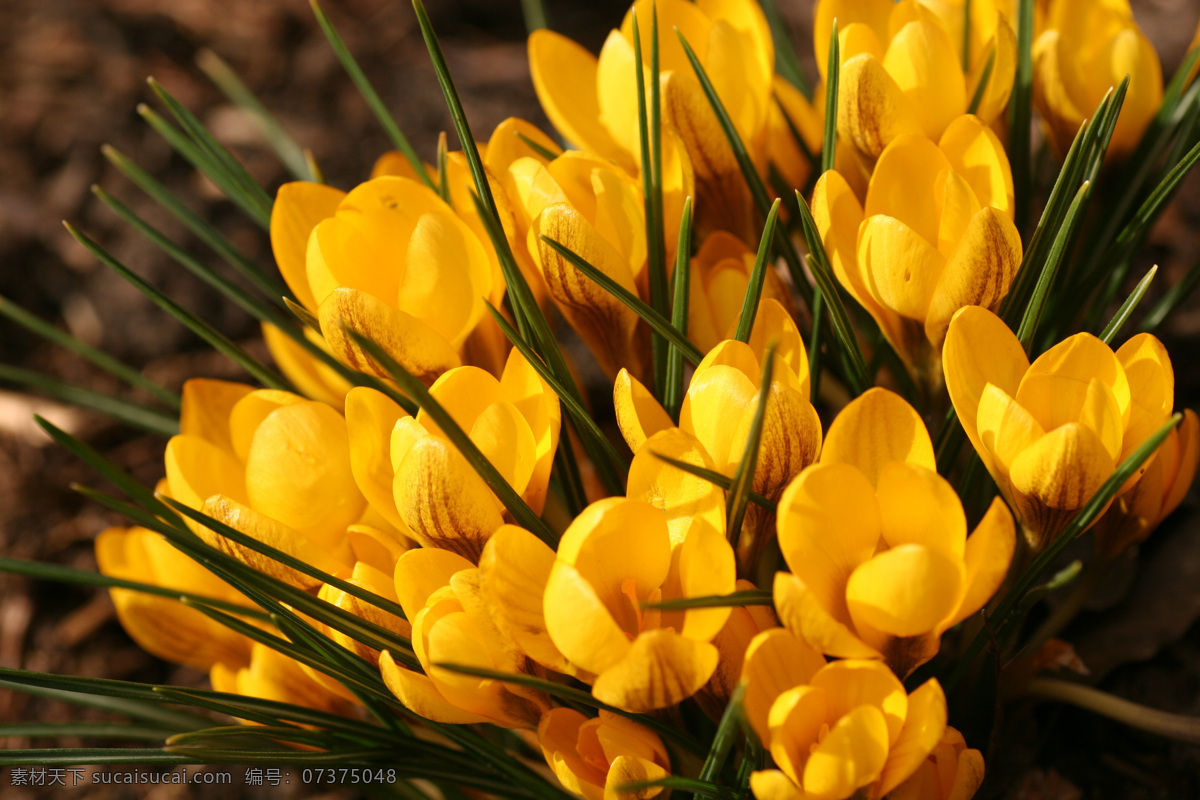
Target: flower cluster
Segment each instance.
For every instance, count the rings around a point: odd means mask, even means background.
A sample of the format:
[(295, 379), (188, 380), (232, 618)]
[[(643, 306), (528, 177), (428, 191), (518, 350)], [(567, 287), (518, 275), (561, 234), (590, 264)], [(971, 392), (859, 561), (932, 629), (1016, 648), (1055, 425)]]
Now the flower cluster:
[[(368, 179), (346, 192), (314, 179), (279, 186), (265, 220), (288, 298), (263, 318), (263, 337), (282, 375), (265, 388), (195, 377), (183, 386), (177, 433), (165, 444), (165, 475), (138, 527), (103, 532), (95, 550), (125, 630), (154, 655), (209, 672), (214, 691), (310, 709), (280, 734), (255, 707), (228, 706), (295, 747), (336, 751), (308, 733), (338, 719), (356, 736), (394, 735), (445, 766), (411, 766), (411, 776), (493, 792), (511, 778), (518, 796), (558, 796), (546, 779), (586, 799), (651, 798), (672, 789), (767, 800), (969, 800), (984, 780), (983, 749), (980, 724), (962, 680), (994, 680), (977, 655), (1020, 645), (1034, 582), (1069, 542), (1094, 530), (1097, 566), (1138, 544), (1185, 498), (1200, 461), (1200, 426), (1194, 413), (1175, 415), (1175, 376), (1164, 344), (1147, 331), (1110, 346), (1141, 294), (1103, 331), (1094, 317), (1115, 299), (1145, 220), (1142, 211), (1077, 264), (1071, 246), (1105, 155), (1128, 160), (1162, 107), (1200, 101), (1164, 87), (1157, 57), (1122, 0), (1007, 4), (990, 0), (819, 0), (814, 11), (818, 85), (775, 72), (780, 38), (755, 0), (637, 0), (596, 56), (553, 30), (536, 30), (527, 41), (533, 88), (561, 139), (514, 117), (479, 143), (461, 126), (462, 148), (423, 165), (412, 153), (385, 153)], [(1034, 229), (1028, 148), (1015, 147), (1007, 109), (1036, 105), (1066, 175)], [(463, 113), (420, 3), (417, 13), (459, 122)], [(1019, 694), (1019, 668), (997, 677)], [(547, 770), (527, 766), (539, 749)]]

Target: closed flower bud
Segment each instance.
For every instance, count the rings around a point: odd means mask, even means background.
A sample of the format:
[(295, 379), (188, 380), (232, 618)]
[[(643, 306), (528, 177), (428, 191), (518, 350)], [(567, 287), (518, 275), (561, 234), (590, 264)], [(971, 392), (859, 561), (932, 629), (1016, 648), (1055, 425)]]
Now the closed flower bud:
[(888, 800), (971, 800), (982, 783), (984, 776), (984, 761), (980, 751), (968, 748), (962, 734), (952, 727), (947, 726), (940, 742), (927, 756), (911, 777), (888, 794)]
[(783, 624), (823, 653), (837, 657), (882, 659), (903, 678), (938, 652), (940, 634), (985, 606), (1002, 581), (1014, 552), (1015, 532), (1010, 512), (998, 498), (969, 538), (964, 510), (951, 485), (937, 474), (932, 445), (920, 416), (896, 394), (873, 388), (844, 408), (828, 431), (819, 463), (805, 470), (784, 492), (778, 511), (779, 544), (791, 573), (777, 573), (774, 589), (775, 605)]
[(538, 726), (538, 740), (547, 763), (564, 788), (589, 800), (647, 800), (661, 795), (664, 789), (648, 789), (631, 792), (618, 791), (622, 785), (662, 779), (669, 776), (670, 765), (668, 753), (659, 737), (638, 723), (602, 709), (597, 717), (589, 719), (577, 711), (567, 708), (555, 708), (545, 714)]
[[(959, 310), (950, 326), (942, 356), (947, 385), (956, 413), (982, 461), (1009, 502), (1031, 546), (1039, 551), (1055, 538), (1112, 475), (1118, 465), (1169, 419), (1174, 403), (1174, 375), (1169, 357), (1160, 341), (1147, 333), (1134, 336), (1116, 351), (1089, 333), (1079, 333), (1057, 344), (1030, 364), (1018, 339), (999, 318), (986, 309), (971, 307)], [(1121, 489), (1127, 492), (1150, 464), (1145, 464)]]

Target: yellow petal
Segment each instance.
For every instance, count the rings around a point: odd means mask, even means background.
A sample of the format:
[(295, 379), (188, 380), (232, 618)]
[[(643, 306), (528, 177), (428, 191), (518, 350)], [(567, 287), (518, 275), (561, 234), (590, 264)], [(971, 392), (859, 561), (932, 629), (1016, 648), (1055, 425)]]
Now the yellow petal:
[(869, 158), (877, 158), (892, 141), (903, 135), (923, 132), (921, 121), (904, 92), (880, 60), (869, 54), (860, 54), (844, 62), (841, 66), (837, 126), (838, 133)]
[(928, 545), (956, 558), (962, 558), (967, 537), (967, 520), (958, 496), (948, 482), (933, 471), (905, 463), (893, 462), (884, 465), (879, 477), (877, 491), (883, 538), (891, 548), (908, 543)]
[(974, 50), (975, 58), (967, 82), (968, 96), (973, 97), (982, 78), (991, 53), (995, 52), (991, 74), (976, 113), (981, 118), (989, 123), (995, 121), (1007, 106), (1015, 78), (1017, 55), (1016, 33), (1001, 12), (997, 11), (994, 37), (988, 45)]
[(540, 664), (560, 672), (570, 672), (570, 666), (547, 633), (543, 602), (544, 593), (554, 561), (554, 552), (529, 531), (512, 525), (504, 525), (490, 538), (484, 548), (479, 565), (484, 598), (495, 621), (523, 651)]
[(1131, 402), (1130, 385), (1120, 362), (1110, 348), (1098, 338), (1088, 333), (1078, 333), (1052, 347), (1035, 360), (1022, 380), (1022, 387), (1012, 394), (1027, 407), (1047, 430), (1074, 418), (1082, 406), (1083, 392), (1073, 392), (1073, 402), (1047, 402), (1041, 409), (1035, 409), (1022, 400), (1023, 388), (1026, 382), (1036, 381), (1047, 375), (1086, 387), (1094, 378), (1110, 389), (1123, 419), (1129, 421)]
[(779, 770), (762, 770), (751, 773), (750, 786), (756, 800), (806, 800), (803, 792), (786, 774)]
[(617, 30), (611, 30), (603, 45), (597, 61), (595, 86), (599, 107), (599, 120), (621, 149), (634, 155), (635, 160), (639, 161), (640, 150), (638, 112), (636, 97), (635, 56), (632, 44)]
[(824, 739), (813, 751), (804, 768), (803, 784), (806, 795), (810, 800), (837, 800), (848, 797), (858, 788), (872, 783), (880, 774), (887, 760), (887, 728), (882, 711), (872, 706), (860, 706), (839, 719)]
[(984, 208), (972, 217), (936, 285), (925, 320), (926, 335), (935, 346), (940, 346), (955, 311), (966, 306), (981, 306), (996, 311), (1002, 299), (1006, 296), (1021, 262), (1022, 250), (1019, 234), (1009, 218), (993, 208)]
[(818, 743), (829, 718), (823, 690), (812, 686), (797, 686), (782, 693), (771, 706), (768, 718), (770, 733), (767, 742), (774, 760), (790, 778), (799, 781), (811, 751)]
[(1170, 487), (1163, 501), (1162, 512), (1164, 516), (1177, 508), (1189, 490), (1195, 477), (1200, 459), (1200, 419), (1193, 410), (1188, 409), (1184, 411), (1184, 418), (1178, 429), (1179, 451), (1174, 479), (1170, 483)]
[(942, 356), (943, 370), (948, 391), (958, 417), (977, 452), (984, 452), (977, 428), (977, 417), (980, 399), (987, 384), (991, 383), (1010, 396), (1016, 395), (1021, 378), (1028, 369), (1029, 362), (1018, 339), (994, 313), (980, 307), (968, 306), (955, 313), (948, 328)]
[(827, 719), (834, 720), (863, 705), (873, 706), (881, 711), (886, 724), (888, 742), (897, 742), (908, 715), (908, 697), (903, 685), (887, 666), (876, 660), (845, 659), (827, 664), (815, 673), (809, 685), (823, 690), (827, 709)]
[(1116, 466), (1098, 437), (1086, 427), (1073, 422), (1049, 432), (1021, 454), (1013, 463), (1010, 475), (1012, 484), (1014, 509), (1035, 549), (1039, 550), (1062, 530), (1073, 516), (1096, 492), (1111, 475)]
[(1122, 451), (1123, 422), (1121, 410), (1113, 392), (1098, 379), (1077, 378), (1062, 374), (1036, 374), (1032, 371), (1026, 375), (1015, 399), (1048, 431), (1061, 425), (1076, 422), (1086, 427), (1099, 438), (1112, 460), (1117, 461)]
[(453, 551), (472, 561), (477, 560), (488, 537), (504, 523), (495, 496), (459, 451), (446, 441), (430, 435), (415, 443), (399, 465), (393, 483), (393, 495), (398, 513), (416, 539), (425, 547), (435, 547)]
[(591, 584), (571, 565), (556, 561), (551, 570), (544, 594), (543, 611), (547, 630), (555, 647), (578, 669), (598, 675), (618, 663), (630, 647), (630, 639)]
[(429, 601), (430, 597), (438, 590), (448, 585), (454, 574), (474, 567), (472, 563), (456, 553), (436, 548), (419, 548), (405, 552), (397, 561), (394, 574), (395, 589), (398, 601), (409, 619), (413, 620)]
[(904, 544), (881, 553), (858, 567), (850, 577), (846, 588), (847, 602), (851, 616), (857, 624), (860, 620), (878, 630), (901, 638), (919, 636), (933, 631), (960, 606), (963, 590), (963, 566), (942, 552), (920, 544)]
[(931, 679), (909, 695), (906, 719), (898, 739), (893, 742), (878, 786), (878, 796), (884, 796), (913, 774), (940, 742), (946, 729), (947, 711), (945, 694), (936, 679)]
[(788, 689), (808, 683), (816, 672), (825, 665), (825, 660), (813, 647), (784, 628), (772, 628), (755, 636), (746, 651), (741, 680), (745, 687), (743, 702), (747, 718), (762, 742), (769, 742), (769, 715), (771, 707), (777, 698)]
[(647, 447), (637, 451), (631, 464), (627, 485), (627, 498), (648, 502), (665, 512), (672, 547), (683, 544), (696, 517), (706, 520), (714, 530), (723, 531), (726, 511), (724, 491), (710, 482), (669, 464), (657, 457), (663, 456), (709, 470), (714, 470), (715, 466), (702, 445), (691, 435), (673, 427), (655, 434), (647, 442)]
[[(327, 364), (320, 361), (307, 349), (289, 335), (269, 323), (262, 323), (262, 330), (264, 341), (279, 369), (303, 396), (340, 408), (346, 394), (353, 385)], [(313, 329), (306, 327), (301, 332), (307, 341), (329, 354), (329, 350), (321, 335)]]
[(858, 250), (858, 261), (872, 294), (880, 304), (900, 315), (920, 322), (926, 318), (934, 292), (946, 266), (946, 260), (931, 243), (899, 220), (883, 215), (869, 216), (861, 229)]
[(440, 693), (429, 677), (396, 664), (391, 655), (385, 651), (380, 655), (380, 670), (385, 683), (390, 691), (409, 709), (421, 717), (445, 724), (470, 724), (492, 721), (485, 717), (465, 711), (449, 703)]
[(344, 418), (328, 406), (311, 400), (273, 410), (255, 430), (246, 460), (246, 487), (249, 506), (328, 545), (343, 536), (346, 526), (356, 521), (366, 504), (354, 481), (350, 465), (349, 441)]
[[(352, 562), (352, 556), (348, 545), (344, 542), (335, 550), (329, 551), (310, 540), (297, 531), (260, 512), (222, 496), (218, 495), (207, 500), (202, 511), (214, 519), (258, 541), (328, 573), (337, 573)], [(310, 589), (323, 583), (320, 579), (301, 573), (207, 528), (202, 528), (199, 535), (207, 544), (230, 555), (260, 571), (302, 589)]]
[(984, 607), (1000, 587), (1008, 571), (1015, 548), (1015, 528), (1011, 513), (1000, 498), (994, 498), (986, 514), (967, 541), (964, 559), (966, 592), (958, 611), (944, 625), (949, 627), (971, 616)]
[(278, 191), (272, 209), (270, 224), (271, 243), (276, 262), (285, 281), (302, 305), (313, 311), (318, 307), (309, 285), (306, 267), (308, 241), (314, 227), (323, 220), (333, 216), (346, 193), (338, 189), (322, 184), (297, 181), (283, 184)]
[(537, 444), (528, 423), (515, 406), (509, 403), (497, 403), (488, 407), (480, 414), (470, 432), (470, 437), (485, 457), (518, 494), (523, 494), (532, 476), (537, 463)]
[[(775, 356), (777, 360), (772, 379), (778, 381), (785, 379), (785, 383), (792, 385), (805, 397), (810, 396), (810, 379), (807, 352), (795, 322), (793, 313), (781, 301), (764, 295), (757, 311), (748, 344), (760, 363), (770, 342), (776, 341)], [(787, 368), (789, 374), (783, 373), (783, 367)], [(769, 275), (777, 277), (772, 271)]]
[[(821, 448), (821, 426), (819, 417), (810, 402), (808, 393), (795, 386), (773, 380), (765, 409), (761, 441), (752, 489), (766, 497), (775, 499), (784, 487), (805, 468), (816, 461)], [(754, 404), (745, 409), (738, 424), (730, 452), (726, 472), (731, 474), (743, 457), (756, 410), (757, 397)]]
[(351, 331), (373, 341), (386, 353), (409, 372), (427, 385), (443, 372), (460, 364), (459, 356), (449, 342), (423, 323), (372, 295), (344, 287), (333, 290), (320, 305), (319, 315), (322, 331), (331, 351), (338, 359), (351, 368), (384, 378), (389, 378), (389, 372), (376, 362), (347, 332)]
[(809, 643), (820, 652), (842, 658), (881, 658), (879, 653), (860, 639), (844, 624), (833, 617), (799, 578), (788, 573), (776, 573), (773, 595), (775, 604), (781, 623), (796, 635)]
[[(690, 598), (733, 593), (736, 587), (736, 570), (733, 550), (724, 534), (724, 526), (717, 527), (701, 521), (691, 527), (686, 539), (678, 548), (677, 567), (681, 598)], [(682, 636), (701, 642), (708, 642), (720, 631), (729, 617), (730, 608), (712, 608), (708, 609), (689, 609), (684, 612), (684, 621), (678, 631)], [(663, 600), (670, 599), (664, 590)]]
[(995, 132), (978, 117), (971, 115), (963, 115), (954, 120), (947, 128), (940, 139), (938, 146), (954, 171), (965, 179), (982, 205), (992, 207), (1011, 220), (1013, 213), (1014, 192), (1011, 168), (1002, 144)]
[(373, 508), (386, 518), (391, 525), (402, 529), (406, 527), (396, 510), (392, 487), (394, 479), (394, 470), (390, 461), (391, 433), (399, 419), (410, 416), (406, 411), (384, 394), (368, 387), (356, 387), (347, 394), (345, 405), (346, 421), (350, 446), (351, 467), (357, 485)]
[(564, 36), (542, 28), (531, 34), (528, 41), (528, 55), (531, 75), (538, 98), (547, 116), (563, 136), (578, 146), (611, 158), (618, 158), (622, 166), (633, 166), (632, 158), (619, 147), (600, 121), (600, 110), (597, 89), (597, 60), (582, 47)]
[(1131, 402), (1129, 419), (1126, 428), (1120, 459), (1124, 459), (1169, 418), (1174, 402), (1174, 374), (1170, 359), (1165, 348), (1157, 338), (1149, 334), (1140, 334), (1131, 338), (1117, 350), (1116, 356), (1123, 368), (1130, 387)]
[(605, 788), (605, 800), (625, 800), (657, 797), (665, 791), (660, 787), (650, 787), (633, 792), (619, 791), (619, 787), (629, 784), (661, 780), (669, 776), (669, 772), (654, 762), (633, 756), (622, 755), (613, 760), (608, 773)]
[(660, 629), (644, 632), (636, 637), (620, 661), (599, 675), (593, 686), (593, 694), (598, 700), (626, 710), (644, 712), (672, 706), (696, 693), (709, 679), (717, 667), (718, 651), (713, 645), (686, 638), (670, 630)]
[[(873, 31), (878, 41), (887, 41), (889, 37), (889, 18), (893, 10), (894, 4), (893, 0), (819, 0), (814, 13), (813, 34), (813, 48), (822, 80), (828, 80), (826, 74), (831, 31), (834, 19), (838, 20), (839, 30), (843, 30), (855, 24), (861, 24)], [(843, 67), (849, 56), (843, 56)]]
[(881, 527), (880, 511), (871, 485), (860, 471), (847, 464), (822, 464), (805, 470), (785, 491), (779, 502), (777, 527), (780, 547), (789, 566), (806, 588), (806, 592), (819, 602), (827, 614), (845, 624), (851, 623), (845, 604), (845, 586), (851, 572), (873, 555), (879, 542)]
[(936, 471), (936, 463), (930, 438), (921, 417), (898, 395), (885, 389), (875, 388), (868, 391), (847, 405), (839, 414), (827, 432), (820, 460), (821, 464), (848, 463), (857, 467), (875, 485), (883, 465), (892, 461), (904, 462)]
[(664, 409), (642, 383), (632, 376), (626, 369), (622, 368), (614, 382), (613, 396), (615, 415), (623, 437), (633, 452), (638, 453), (647, 439), (659, 432), (674, 427), (674, 423)]
[(965, 83), (959, 57), (960, 52), (940, 25), (926, 21), (915, 21), (907, 24), (893, 37), (884, 56), (883, 65), (907, 98), (925, 135), (934, 140), (939, 138), (951, 121), (965, 110), (967, 103)]
[(981, 459), (1006, 497), (1010, 495), (1010, 483), (1009, 476), (1012, 464), (1025, 449), (1029, 447), (1044, 435), (1045, 431), (1036, 419), (1022, 406), (993, 384), (988, 383), (979, 400), (977, 422), (978, 436), (983, 448), (980, 452)]
[(279, 408), (304, 402), (304, 398), (290, 392), (279, 390), (264, 389), (252, 392), (241, 399), (233, 408), (229, 415), (228, 422), (234, 454), (244, 463), (249, 454), (254, 435), (258, 428), (271, 413)]
[(724, 468), (734, 456), (736, 428), (730, 424), (730, 419), (739, 419), (744, 410), (750, 407), (757, 392), (756, 384), (740, 369), (722, 363), (703, 369), (698, 368), (692, 379), (680, 413), (680, 428), (696, 437), (704, 446), (718, 468)]
[(864, 207), (864, 216), (884, 215), (899, 220), (933, 247), (938, 244), (943, 204), (941, 193), (936, 190), (940, 176), (953, 169), (946, 156), (934, 142), (919, 134), (900, 136), (891, 143), (879, 158), (872, 176)]
[(229, 416), (237, 402), (254, 390), (254, 387), (243, 384), (203, 378), (194, 378), (185, 382), (182, 391), (182, 409), (180, 415), (180, 433), (206, 440), (229, 453), (233, 453), (229, 424)]
[(178, 435), (168, 441), (164, 457), (167, 482), (171, 497), (179, 502), (196, 509), (200, 509), (207, 498), (216, 494), (223, 494), (241, 502), (246, 503), (245, 476), (243, 467), (230, 453), (205, 440), (193, 435)]

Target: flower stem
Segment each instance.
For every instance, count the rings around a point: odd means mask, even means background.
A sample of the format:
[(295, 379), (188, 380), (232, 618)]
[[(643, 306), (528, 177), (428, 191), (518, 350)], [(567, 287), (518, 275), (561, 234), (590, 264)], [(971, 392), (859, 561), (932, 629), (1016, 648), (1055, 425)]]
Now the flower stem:
[(1028, 683), (1024, 691), (1025, 696), (1069, 703), (1135, 728), (1176, 740), (1195, 744), (1200, 742), (1200, 719), (1150, 708), (1112, 695), (1090, 687), (1054, 678), (1036, 678)]

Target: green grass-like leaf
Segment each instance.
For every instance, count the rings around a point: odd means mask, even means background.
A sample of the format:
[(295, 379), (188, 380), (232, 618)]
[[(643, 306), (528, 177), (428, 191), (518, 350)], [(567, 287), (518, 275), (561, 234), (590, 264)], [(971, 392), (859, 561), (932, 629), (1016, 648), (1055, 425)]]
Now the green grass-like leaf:
[(1155, 306), (1147, 314), (1141, 325), (1141, 330), (1145, 332), (1153, 332), (1178, 308), (1186, 301), (1200, 284), (1200, 262), (1192, 267), (1181, 281), (1169, 289)]
[(697, 608), (715, 608), (757, 606), (773, 606), (772, 592), (760, 590), (746, 590), (731, 593), (727, 595), (715, 595), (678, 599), (655, 603), (641, 603), (641, 609), (654, 609), (668, 611), (673, 611)]
[(765, 412), (771, 393), (775, 351), (778, 343), (773, 340), (768, 345), (764, 353), (757, 404), (743, 451), (733, 477), (727, 499), (727, 535), (730, 541), (736, 545), (739, 537), (757, 465), (765, 419)]
[(825, 126), (822, 153), (821, 172), (828, 172), (836, 167), (837, 113), (840, 82), (840, 43), (837, 20), (834, 18), (831, 28), (827, 70), (825, 117)]
[[(690, 279), (690, 255), (693, 219), (692, 196), (685, 199), (677, 244), (671, 317), (671, 324), (681, 336), (687, 338), (689, 325)], [(678, 420), (685, 393), (684, 380), (684, 354), (682, 348), (672, 345), (668, 353), (663, 398), (664, 408), (673, 420)]]
[(772, 204), (764, 226), (755, 261), (747, 286), (734, 338), (738, 341), (748, 344), (765, 283), (766, 272), (770, 267), (771, 244), (775, 232), (781, 201), (777, 198)]
[(169, 408), (177, 411), (181, 406), (180, 395), (163, 387), (99, 349), (93, 347), (37, 317), (6, 298), (0, 295), (0, 314), (39, 336), (80, 356), (89, 362), (132, 387), (141, 389)]
[(292, 175), (299, 180), (318, 182), (318, 178), (313, 172), (304, 151), (288, 133), (279, 121), (244, 83), (233, 69), (213, 51), (206, 49), (197, 54), (197, 64), (221, 91), (236, 105), (245, 112)]
[(290, 384), (282, 377), (250, 356), (246, 351), (206, 322), (187, 311), (120, 262), (94, 241), (67, 222), (63, 222), (69, 233), (103, 263), (144, 294), (156, 304), (219, 352), (229, 358), (265, 386), (269, 388), (291, 391)]
[(685, 336), (675, 329), (671, 322), (656, 311), (643, 301), (570, 249), (558, 242), (543, 235), (540, 239), (588, 277), (633, 311), (656, 332), (682, 351), (686, 359), (693, 364), (699, 364), (704, 355)]
[(429, 188), (437, 192), (437, 188), (427, 173), (424, 164), (349, 50), (345, 45), (343, 40), (316, 0), (310, 0), (310, 6), (318, 23), (340, 62), (393, 144), (406, 157), (418, 177)]
[(1032, 49), (1034, 33), (1034, 0), (1020, 0), (1018, 9), (1017, 58), (1015, 77), (1010, 102), (1010, 135), (1008, 141), (1009, 158), (1014, 181), (1015, 219), (1017, 228), (1024, 234), (1027, 227), (1032, 197), (1032, 174), (1031, 141), (1033, 77)]
[[(1120, 464), (1113, 474), (1076, 514), (1064, 530), (1028, 566), (1005, 593), (990, 618), (990, 628), (997, 641), (1004, 641), (1007, 633), (1018, 621), (1015, 612), (1019, 603), (1071, 542), (1083, 534), (1107, 507), (1122, 486), (1158, 448), (1182, 419), (1182, 413), (1172, 417)], [(944, 683), (948, 691), (956, 687), (989, 640), (989, 629), (979, 632)]]
[[(967, 114), (976, 114), (988, 87), (995, 64), (996, 54), (996, 46), (993, 44), (979, 82), (969, 104), (968, 110)], [(969, 40), (969, 32), (967, 36)]]
[(1129, 318), (1136, 307), (1141, 301), (1157, 273), (1158, 266), (1154, 265), (1138, 284), (1100, 334), (1100, 338), (1107, 344), (1111, 344), (1112, 340)]
[(1082, 220), (1082, 210), (1090, 192), (1090, 183), (1085, 182), (1079, 189), (1055, 238), (1017, 332), (1017, 336), (1028, 354), (1032, 354), (1036, 332), (1061, 263), (1072, 243)]
[[(731, 694), (713, 737), (711, 746), (697, 779), (704, 782), (715, 782), (718, 778), (742, 726), (743, 710), (743, 697), (746, 684), (739, 684)], [(712, 798), (716, 796), (705, 791), (695, 793), (694, 798)]]
[(65, 382), (36, 371), (0, 364), (0, 380), (33, 390), (50, 398), (105, 415), (116, 421), (155, 435), (169, 437), (178, 433), (178, 421), (174, 416), (133, 402)]
[(649, 789), (655, 788), (686, 792), (690, 792), (696, 795), (701, 795), (718, 800), (750, 800), (747, 795), (739, 791), (710, 782), (678, 776), (672, 776), (663, 779), (628, 783), (617, 787), (618, 792), (627, 793), (639, 792)]
[(348, 329), (346, 333), (383, 366), (390, 376), (438, 426), (499, 499), (519, 525), (534, 533), (552, 548), (556, 548), (557, 538), (545, 523), (514, 490), (452, 417), (432, 396), (422, 383), (387, 354), (375, 342)]

